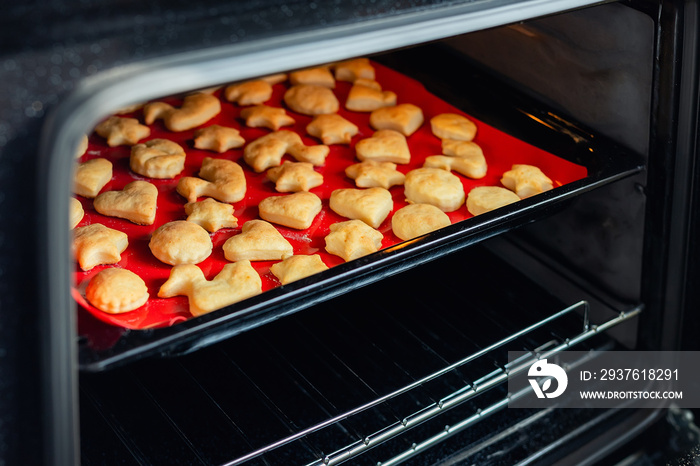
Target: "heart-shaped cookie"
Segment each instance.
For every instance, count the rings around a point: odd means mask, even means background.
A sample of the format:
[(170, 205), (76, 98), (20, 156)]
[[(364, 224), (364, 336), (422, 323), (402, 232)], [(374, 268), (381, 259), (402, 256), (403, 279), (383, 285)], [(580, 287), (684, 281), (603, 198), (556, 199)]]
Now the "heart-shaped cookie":
[(140, 225), (152, 225), (155, 219), (158, 191), (154, 185), (148, 182), (137, 180), (128, 184), (120, 191), (107, 191), (97, 196), (94, 201), (94, 206), (98, 213), (108, 216), (123, 218)]
[(333, 211), (346, 218), (361, 220), (374, 228), (378, 228), (386, 218), (393, 208), (393, 201), (391, 193), (386, 188), (376, 187), (365, 189), (338, 189), (332, 192), (329, 203), (330, 207)]
[(406, 139), (404, 135), (396, 131), (388, 129), (384, 129), (375, 132), (371, 137), (358, 141), (356, 145), (356, 153), (359, 161), (372, 160), (379, 162), (390, 162), (398, 164), (406, 164), (410, 162), (411, 155), (409, 149)]
[(224, 243), (223, 248), (226, 259), (233, 262), (244, 260), (258, 261), (271, 260), (281, 260), (293, 254), (293, 247), (272, 224), (262, 220), (251, 220), (242, 225), (241, 233), (230, 238)]

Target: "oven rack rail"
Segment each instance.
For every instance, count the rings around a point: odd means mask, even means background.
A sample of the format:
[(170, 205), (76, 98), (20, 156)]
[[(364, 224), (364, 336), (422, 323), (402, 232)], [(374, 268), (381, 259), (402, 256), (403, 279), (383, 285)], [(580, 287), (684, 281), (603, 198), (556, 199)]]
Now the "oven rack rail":
[[(545, 329), (554, 322), (570, 315), (580, 314), (583, 320), (581, 333), (565, 338), (554, 338), (533, 349), (523, 348), (531, 356), (516, 363), (504, 364), (494, 359), (495, 369), (460, 389), (382, 429), (364, 437), (356, 442), (312, 462), (307, 466), (330, 466), (343, 463), (417, 426), (435, 418), (479, 395), (506, 382), (509, 377), (525, 371), (538, 359), (553, 356), (635, 317), (641, 313), (643, 306), (639, 305), (627, 311), (623, 311), (599, 325), (591, 324), (589, 320), (590, 307), (588, 301), (583, 300), (543, 319), (456, 362), (403, 387), (360, 406), (297, 432), (287, 437), (224, 464), (230, 466), (240, 465), (315, 433), (355, 415), (385, 403), (467, 365), (476, 360), (491, 355), (496, 351), (540, 329)], [(483, 408), (478, 409), (474, 414), (459, 422), (445, 427), (441, 432), (419, 443), (414, 443), (410, 449), (384, 462), (379, 462), (382, 466), (397, 464), (447, 439), (507, 406), (509, 397)]]

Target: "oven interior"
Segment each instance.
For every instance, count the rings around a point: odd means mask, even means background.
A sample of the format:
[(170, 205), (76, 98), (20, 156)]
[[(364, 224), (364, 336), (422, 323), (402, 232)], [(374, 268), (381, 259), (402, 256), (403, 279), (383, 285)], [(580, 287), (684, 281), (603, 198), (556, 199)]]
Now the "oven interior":
[[(488, 234), (387, 274), (382, 280), (350, 282), (340, 295), (227, 338), (204, 339), (194, 344), (156, 347), (148, 356), (100, 370), (83, 370), (79, 376), (81, 460), (85, 464), (365, 464), (555, 464), (583, 451), (591, 465), (615, 446), (613, 441), (593, 452), (585, 447), (608, 432), (624, 438), (633, 436), (655, 421), (658, 412), (625, 410), (540, 410), (508, 409), (507, 375), (520, 366), (508, 363), (507, 351), (526, 350), (531, 358), (568, 349), (615, 349), (654, 346), (658, 341), (647, 339), (648, 314), (656, 311), (644, 285), (655, 278), (644, 259), (651, 251), (647, 171), (659, 131), (655, 111), (665, 98), (658, 93), (656, 22), (645, 12), (616, 2), (372, 55), (375, 60), (421, 81), (434, 94), (456, 100), (463, 111), (487, 108), (493, 95), (512, 99), (512, 108), (528, 115), (535, 125), (554, 126), (563, 141), (540, 141), (526, 124), (507, 129), (522, 139), (567, 150), (582, 135), (641, 163), (610, 162), (620, 175), (545, 210), (525, 215)], [(468, 75), (494, 89), (492, 94), (470, 94)], [(489, 124), (504, 124), (496, 111), (479, 114)]]

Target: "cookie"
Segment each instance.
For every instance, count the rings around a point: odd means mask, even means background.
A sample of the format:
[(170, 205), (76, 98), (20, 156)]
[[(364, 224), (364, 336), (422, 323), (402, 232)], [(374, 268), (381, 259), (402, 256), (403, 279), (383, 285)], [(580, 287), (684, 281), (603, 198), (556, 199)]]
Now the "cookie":
[(197, 149), (209, 150), (220, 153), (223, 153), (231, 149), (241, 147), (245, 144), (245, 140), (237, 129), (218, 125), (213, 125), (196, 130), (194, 134), (194, 147)]
[(449, 171), (454, 171), (470, 178), (475, 179), (483, 178), (487, 172), (487, 165), (484, 156), (470, 158), (462, 157), (453, 157), (442, 155), (427, 156), (424, 162), (424, 167), (441, 169)]
[(429, 204), (410, 204), (394, 212), (391, 222), (392, 228), (395, 235), (402, 240), (406, 241), (426, 234), (452, 224), (449, 217), (439, 208)]
[(434, 135), (441, 139), (448, 139), (464, 141), (472, 141), (476, 135), (477, 129), (476, 124), (469, 119), (461, 115), (452, 113), (443, 113), (431, 118), (430, 122), (432, 131)]
[(359, 219), (375, 229), (379, 227), (389, 214), (393, 208), (393, 200), (390, 192), (383, 188), (375, 187), (366, 189), (340, 189), (334, 190), (331, 194), (329, 204), (331, 210), (344, 217), (351, 219)]
[(524, 164), (514, 164), (511, 170), (504, 173), (501, 182), (504, 186), (514, 192), (522, 199), (553, 189), (553, 185), (552, 180), (545, 175), (538, 167)]
[(207, 198), (202, 201), (189, 203), (185, 204), (185, 211), (188, 216), (186, 220), (195, 223), (199, 225), (209, 232), (213, 233), (223, 228), (234, 228), (238, 226), (237, 218), (233, 214), (234, 210), (232, 204), (218, 202), (211, 198)]
[(372, 160), (378, 162), (389, 162), (399, 164), (406, 164), (410, 162), (411, 155), (408, 144), (404, 135), (394, 130), (378, 130), (371, 137), (363, 139), (357, 142), (355, 149), (357, 157), (360, 161)]
[(312, 116), (322, 114), (331, 114), (336, 113), (339, 109), (339, 103), (332, 90), (322, 86), (303, 84), (293, 86), (286, 91), (283, 98), (287, 106), (293, 111), (305, 115)]
[(402, 185), (405, 179), (405, 175), (397, 170), (397, 165), (390, 162), (377, 162), (373, 160), (366, 160), (366, 161), (348, 166), (345, 171), (346, 176), (354, 180), (357, 187), (362, 188), (383, 187), (381, 188), (388, 189), (396, 185)]
[(307, 125), (306, 130), (311, 136), (321, 139), (322, 143), (326, 145), (337, 144), (349, 144), (354, 136), (358, 134), (359, 129), (356, 125), (337, 114), (329, 114), (327, 115), (318, 115)]
[(76, 199), (71, 197), (69, 201), (69, 224), (71, 229), (74, 229), (80, 222), (84, 216), (84, 210), (80, 201)]
[(310, 227), (315, 217), (320, 213), (322, 206), (322, 202), (318, 196), (309, 192), (302, 191), (291, 194), (280, 196), (270, 196), (261, 201), (258, 206), (259, 214), (262, 219), (291, 228), (302, 230)]
[(397, 100), (397, 96), (394, 92), (388, 91), (382, 91), (381, 85), (375, 81), (364, 79), (356, 79), (349, 92), (345, 104), (345, 109), (356, 112), (371, 112), (380, 108), (396, 105)]
[(288, 154), (300, 162), (307, 162), (317, 166), (323, 165), (329, 152), (328, 146), (322, 145), (312, 145), (308, 146), (304, 145), (300, 136), (296, 132), (285, 130), (280, 130), (265, 135), (249, 143), (244, 150), (244, 160), (255, 171), (259, 173), (265, 171), (266, 169), (280, 165), (283, 155)]
[(377, 251), (381, 248), (383, 236), (380, 232), (374, 229), (361, 220), (351, 220), (340, 222), (330, 225), (330, 232), (325, 238), (325, 248), (328, 253), (338, 256), (347, 261), (356, 259)]
[(262, 289), (262, 282), (260, 276), (248, 261), (243, 260), (232, 264), (226, 264), (222, 269), (212, 280), (208, 281), (199, 267), (191, 264), (177, 265), (171, 269), (169, 279), (159, 288), (158, 297), (167, 298), (180, 295), (188, 297), (189, 311), (193, 316), (200, 316), (233, 304), (261, 293)]
[(251, 220), (243, 224), (240, 234), (231, 237), (223, 244), (223, 249), (226, 259), (233, 262), (245, 260), (256, 261), (281, 260), (293, 254), (293, 248), (290, 244), (272, 224), (262, 220)]
[(294, 125), (295, 121), (291, 116), (289, 116), (283, 108), (273, 107), (265, 105), (258, 105), (246, 108), (241, 111), (240, 115), (245, 121), (246, 126), (251, 127), (265, 127), (275, 131), (284, 126)]
[(183, 171), (186, 155), (184, 149), (178, 144), (172, 141), (165, 139), (153, 139), (145, 143), (132, 145), (130, 159), (130, 167), (132, 171), (143, 176), (156, 179), (172, 179)]
[(463, 141), (448, 139), (444, 139), (442, 142), (442, 151), (444, 155), (477, 160), (483, 159), (484, 155), (480, 146), (472, 141)]
[(335, 87), (335, 80), (333, 75), (328, 67), (317, 67), (291, 72), (289, 75), (289, 81), (292, 86), (304, 84), (309, 85), (315, 85), (332, 89)]
[(271, 98), (273, 90), (271, 83), (263, 79), (259, 79), (230, 85), (225, 88), (224, 93), (224, 97), (227, 101), (236, 103), (242, 106), (254, 105), (261, 104), (267, 101)]
[(408, 103), (393, 106), (380, 108), (373, 111), (370, 115), (370, 124), (375, 130), (388, 129), (397, 131), (408, 137), (415, 132), (424, 123), (424, 118), (422, 110), (418, 106)]
[(88, 136), (85, 133), (81, 138), (77, 149), (75, 155), (76, 158), (78, 158), (85, 154), (88, 148), (89, 142)]
[(371, 80), (375, 80), (375, 72), (374, 68), (371, 64), (369, 59), (365, 58), (357, 58), (337, 63), (334, 67), (335, 79), (339, 81), (354, 82), (359, 79)]
[(319, 186), (323, 183), (323, 176), (319, 173), (315, 171), (311, 163), (303, 162), (293, 162), (285, 161), (282, 165), (268, 169), (266, 173), (268, 179), (275, 183), (275, 189), (279, 192), (291, 192), (308, 191), (313, 188)]
[(469, 193), (466, 204), (468, 211), (473, 215), (479, 215), (483, 213), (488, 212), (520, 200), (516, 193), (505, 188), (493, 186), (474, 187)]
[(138, 180), (127, 184), (120, 192), (119, 190), (103, 192), (96, 197), (93, 203), (96, 211), (103, 215), (125, 219), (137, 224), (144, 225), (150, 225), (154, 224), (157, 204), (158, 189), (152, 184), (148, 182)]
[(212, 95), (204, 93), (196, 93), (184, 97), (181, 108), (176, 108), (164, 102), (155, 102), (145, 105), (143, 112), (145, 122), (149, 125), (162, 118), (167, 129), (174, 132), (180, 132), (195, 128), (205, 123), (221, 112), (221, 104), (218, 98)]
[(456, 210), (464, 203), (465, 197), (463, 185), (458, 177), (447, 171), (435, 168), (418, 168), (407, 173), (404, 185), (404, 192), (408, 202), (416, 204), (428, 204), (436, 206), (444, 212), (451, 212)]
[(238, 202), (245, 197), (246, 189), (246, 180), (243, 170), (237, 163), (230, 160), (205, 157), (197, 177), (184, 177), (179, 180), (176, 191), (190, 202), (195, 202), (199, 197), (206, 196), (228, 203)]
[(137, 275), (131, 271), (119, 268), (109, 268), (102, 270), (92, 277), (86, 289), (86, 299), (94, 306), (104, 312), (112, 314), (118, 314), (135, 310), (144, 305), (149, 299), (148, 290), (143, 280)]
[(141, 125), (137, 119), (114, 116), (111, 116), (99, 124), (95, 128), (95, 132), (106, 139), (108, 147), (114, 147), (122, 145), (132, 145), (137, 143), (150, 135), (150, 127)]
[(274, 264), (270, 267), (270, 271), (280, 282), (283, 285), (305, 278), (328, 269), (318, 253), (313, 255), (294, 255), (286, 258), (282, 261)]
[(213, 247), (211, 239), (206, 230), (196, 223), (181, 220), (166, 223), (158, 228), (152, 235), (149, 244), (149, 248), (154, 256), (162, 262), (170, 265), (189, 264), (195, 264), (203, 261), (211, 254)]
[(73, 235), (72, 249), (80, 268), (84, 271), (90, 270), (98, 265), (117, 264), (121, 259), (121, 253), (125, 251), (128, 245), (128, 235), (120, 231), (110, 228), (98, 223), (75, 228)]
[(73, 191), (74, 193), (87, 198), (92, 198), (96, 197), (105, 185), (111, 180), (113, 173), (113, 167), (111, 162), (103, 158), (97, 158), (81, 163), (77, 166), (74, 177), (74, 182)]

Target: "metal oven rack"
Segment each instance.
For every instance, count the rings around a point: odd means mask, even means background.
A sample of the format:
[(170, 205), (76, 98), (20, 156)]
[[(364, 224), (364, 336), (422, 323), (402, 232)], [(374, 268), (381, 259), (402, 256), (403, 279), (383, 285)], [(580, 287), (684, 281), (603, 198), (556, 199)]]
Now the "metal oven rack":
[[(607, 330), (640, 314), (640, 307), (612, 314), (598, 326), (588, 323), (588, 302), (582, 301), (561, 310), (561, 303), (486, 252), (476, 249), (422, 267), (419, 275), (399, 275), (382, 284), (383, 294), (370, 294), (373, 289), (336, 299), (325, 306), (241, 335), (229, 341), (179, 358), (144, 362), (103, 374), (83, 374), (81, 381), (83, 424), (83, 464), (103, 463), (112, 451), (117, 458), (126, 450), (138, 463), (199, 464), (284, 464), (335, 465), (355, 458), (352, 464), (398, 464), (459, 433), (504, 409), (508, 404), (507, 374), (523, 371), (538, 357), (546, 357), (572, 347), (601, 347)], [(452, 284), (464, 278), (460, 275), (442, 279), (437, 271), (448, 270), (465, 261), (489, 265), (480, 267), (473, 289), (456, 289)], [(529, 351), (531, 356), (514, 366), (506, 364), (508, 350)], [(492, 294), (496, 276), (511, 283), (512, 293)], [(372, 296), (371, 302), (358, 309), (355, 296)], [(409, 300), (395, 298), (398, 291), (415, 290)], [(156, 445), (169, 437), (168, 451), (159, 451)], [(422, 291), (412, 282), (421, 277)], [(508, 315), (498, 307), (509, 305)], [(473, 294), (475, 289), (483, 292), (482, 298)], [(468, 306), (454, 306), (460, 299)]]

